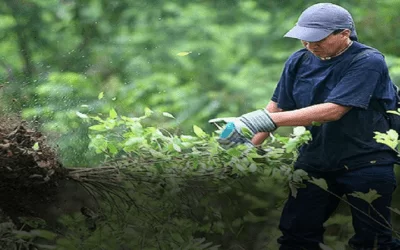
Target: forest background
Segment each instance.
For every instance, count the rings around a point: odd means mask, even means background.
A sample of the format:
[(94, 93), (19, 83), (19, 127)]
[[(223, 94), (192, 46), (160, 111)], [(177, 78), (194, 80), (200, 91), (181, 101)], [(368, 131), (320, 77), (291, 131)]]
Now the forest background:
[[(88, 123), (83, 121), (82, 114), (107, 114), (111, 108), (123, 116), (141, 116), (147, 107), (157, 113), (169, 113), (175, 118), (159, 117), (154, 121), (158, 128), (167, 130), (174, 134), (190, 134), (194, 124), (211, 134), (216, 128), (206, 123), (211, 118), (229, 116), (235, 116), (266, 106), (279, 78), (285, 61), (291, 53), (301, 48), (300, 41), (282, 37), (295, 23), (302, 10), (318, 1), (298, 0), (294, 1), (208, 0), (151, 0), (5, 0), (0, 2), (0, 55), (1, 111), (4, 116), (14, 115), (28, 121), (38, 130), (42, 131), (56, 149), (61, 162), (68, 168), (97, 166), (104, 161), (104, 156), (89, 148), (90, 141)], [(221, 249), (276, 249), (277, 224), (282, 203), (286, 195), (284, 186), (273, 181), (260, 181), (261, 177), (253, 176), (234, 189), (234, 196), (238, 201), (235, 207), (225, 207), (213, 212), (216, 227), (212, 229), (186, 229), (170, 227), (176, 250), (191, 240), (205, 237), (210, 244), (197, 243), (205, 249), (219, 245)], [(392, 79), (396, 84), (400, 84), (400, 29), (399, 0), (368, 1), (364, 0), (330, 1), (349, 9), (354, 18), (360, 42), (376, 48), (385, 54)], [(351, 233), (351, 219), (345, 209), (327, 224), (328, 230), (327, 241), (336, 249), (345, 249), (347, 239)], [(134, 235), (127, 244), (133, 249), (151, 249), (156, 233), (146, 235), (130, 233)], [(290, 134), (291, 128), (284, 128), (277, 131), (284, 135)], [(400, 208), (400, 199), (395, 195), (393, 207)], [(106, 245), (110, 243), (98, 235), (97, 241)], [(172, 249), (172, 242), (157, 249)], [(400, 218), (397, 214), (394, 218), (395, 226), (400, 222)], [(87, 242), (85, 249), (92, 249)], [(130, 223), (127, 217), (125, 225)]]

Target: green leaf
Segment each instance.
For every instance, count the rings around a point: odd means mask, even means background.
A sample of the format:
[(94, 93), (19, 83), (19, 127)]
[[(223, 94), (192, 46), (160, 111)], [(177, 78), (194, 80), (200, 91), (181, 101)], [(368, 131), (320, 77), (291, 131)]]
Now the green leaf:
[(304, 180), (308, 180), (309, 178), (308, 173), (305, 171), (301, 169), (296, 169), (296, 171), (295, 169), (293, 173), (292, 180), (295, 182), (299, 182), (299, 183), (303, 181)]
[(249, 139), (252, 139), (253, 135), (253, 134), (248, 128), (244, 127), (242, 129), (241, 127), (241, 132), (244, 136), (245, 137)]
[(398, 115), (400, 115), (400, 109), (397, 111), (393, 111), (391, 110), (386, 112), (388, 113)]
[(191, 53), (193, 52), (189, 51), (183, 51), (185, 52), (180, 52), (176, 54), (179, 56), (186, 56), (190, 54)]
[(297, 128), (296, 126), (293, 130), (293, 135), (295, 136), (299, 136), (303, 135), (306, 131), (306, 128), (302, 126), (298, 126)]
[(118, 151), (117, 146), (111, 143), (107, 144), (107, 147), (110, 153), (110, 154), (114, 155), (118, 153)]
[(161, 159), (168, 159), (169, 157), (169, 156), (155, 150), (151, 149), (149, 149), (150, 154), (156, 158), (156, 159), (160, 158)]
[(398, 140), (399, 135), (398, 134), (395, 130), (391, 129), (388, 131), (387, 132), (387, 133), (392, 140)]
[(106, 125), (100, 124), (96, 125), (94, 125), (89, 127), (90, 130), (101, 131), (105, 131), (108, 129), (104, 126)]
[(145, 117), (149, 117), (150, 116), (154, 113), (150, 108), (146, 107), (144, 111), (145, 113)]
[(98, 99), (101, 100), (104, 96), (104, 92), (100, 92), (98, 96)]
[(321, 250), (334, 250), (332, 248), (322, 243), (319, 243), (319, 246)]
[(204, 138), (208, 135), (199, 127), (195, 125), (193, 125), (193, 130), (197, 137)]
[(285, 148), (287, 153), (291, 153), (292, 152), (297, 148), (298, 144), (298, 140), (295, 138), (290, 138), (288, 142), (284, 145), (284, 149)]
[(255, 163), (251, 163), (249, 167), (249, 171), (252, 173), (256, 172), (257, 170), (257, 165)]
[(124, 144), (125, 146), (129, 146), (137, 144), (142, 144), (144, 142), (144, 138), (138, 137), (130, 137)]
[(312, 126), (321, 126), (322, 124), (323, 123), (313, 121), (312, 124)]
[(32, 149), (36, 151), (39, 150), (39, 144), (40, 143), (36, 142), (35, 143), (32, 147)]
[(77, 116), (83, 119), (87, 119), (90, 117), (88, 115), (81, 113), (77, 111), (76, 114)]
[(181, 135), (180, 138), (182, 142), (192, 142), (198, 140), (196, 137), (188, 135)]
[(172, 144), (174, 149), (178, 152), (181, 152), (182, 151), (180, 147), (180, 146), (175, 143)]
[(285, 150), (281, 148), (271, 148), (271, 151), (268, 151), (268, 158), (274, 159), (278, 159), (282, 157), (285, 152)]
[(54, 233), (46, 230), (41, 230), (37, 229), (35, 230), (31, 230), (30, 233), (35, 236), (43, 238), (48, 240), (52, 240), (56, 238), (57, 236), (58, 235)]
[(376, 192), (378, 191), (370, 189), (368, 193), (356, 192), (350, 194), (351, 196), (359, 198), (366, 201), (366, 202), (370, 204), (375, 200), (380, 197), (382, 196)]
[(328, 190), (328, 186), (326, 181), (324, 180), (326, 179), (320, 178), (318, 179), (314, 177), (313, 176), (311, 181), (310, 179), (309, 182), (314, 184), (325, 190)]
[(289, 186), (292, 197), (296, 198), (297, 197), (298, 189), (297, 185), (295, 183), (291, 182), (289, 182)]
[(182, 243), (186, 242), (185, 241), (179, 233), (174, 233), (170, 232), (170, 235), (173, 240), (182, 244)]
[(372, 137), (379, 143), (385, 144), (386, 145), (393, 149), (396, 149), (398, 145), (398, 140), (399, 135), (398, 134), (395, 130), (391, 129), (385, 133), (378, 132), (374, 132), (376, 136)]
[(109, 116), (112, 120), (113, 119), (117, 118), (118, 115), (116, 111), (114, 110), (116, 109), (111, 109), (109, 112)]
[(243, 153), (244, 152), (237, 147), (233, 147), (233, 148), (226, 149), (228, 150), (226, 151), (230, 156), (235, 157), (240, 157)]
[(167, 112), (163, 112), (162, 114), (163, 116), (175, 119), (175, 117), (171, 114)]
[(15, 236), (16, 237), (20, 239), (30, 239), (34, 237), (28, 232), (19, 230), (14, 230), (12, 231)]

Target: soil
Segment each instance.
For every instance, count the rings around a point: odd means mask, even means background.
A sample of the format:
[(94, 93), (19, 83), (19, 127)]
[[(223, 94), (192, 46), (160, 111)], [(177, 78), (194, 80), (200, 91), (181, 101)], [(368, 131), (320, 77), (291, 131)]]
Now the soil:
[(46, 222), (47, 228), (57, 231), (57, 222), (59, 217), (64, 214), (79, 212), (86, 207), (95, 208), (94, 200), (79, 183), (73, 180), (68, 178), (68, 171), (57, 159), (57, 155), (50, 147), (46, 145), (46, 137), (39, 132), (29, 129), (27, 124), (23, 122), (16, 123), (13, 121), (5, 121), (0, 121), (0, 212), (1, 210), (4, 218), (10, 218), (16, 227), (19, 228), (25, 223), (20, 218), (41, 218)]

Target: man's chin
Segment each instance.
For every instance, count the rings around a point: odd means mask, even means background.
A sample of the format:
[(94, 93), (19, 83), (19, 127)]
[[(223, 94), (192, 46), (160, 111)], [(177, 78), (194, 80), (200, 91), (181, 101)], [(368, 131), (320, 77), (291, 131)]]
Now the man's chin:
[(323, 58), (329, 57), (327, 54), (316, 51), (311, 51), (311, 53), (318, 57)]

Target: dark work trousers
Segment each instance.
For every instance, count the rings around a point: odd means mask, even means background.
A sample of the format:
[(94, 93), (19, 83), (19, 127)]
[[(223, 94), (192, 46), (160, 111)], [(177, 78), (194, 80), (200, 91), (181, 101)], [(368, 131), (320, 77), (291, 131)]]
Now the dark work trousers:
[[(340, 199), (329, 193), (325, 190), (311, 183), (307, 183), (307, 187), (298, 189), (297, 197), (295, 198), (290, 195), (283, 209), (279, 227), (283, 235), (277, 240), (280, 245), (280, 250), (299, 250), (304, 249), (309, 250), (320, 249), (318, 244), (323, 242), (323, 236), (324, 230), (323, 225), (328, 219), (338, 206)], [(340, 173), (335, 174), (331, 173), (323, 175), (309, 172), (309, 176), (325, 179), (328, 185), (328, 190), (340, 197), (346, 195), (348, 202), (381, 223), (387, 226), (390, 221), (390, 210), (387, 208), (391, 206), (392, 194), (396, 186), (396, 182), (393, 165), (385, 165), (381, 166), (370, 166)], [(392, 231), (378, 224), (365, 215), (351, 207), (352, 219), (355, 235), (349, 240), (349, 244), (353, 249), (366, 250), (387, 250), (400, 249), (400, 242), (392, 238)], [(370, 204), (364, 200), (350, 195), (349, 194), (356, 192), (368, 193), (371, 190), (376, 190), (380, 197), (372, 202), (373, 209)], [(374, 210), (379, 212), (380, 216)]]

